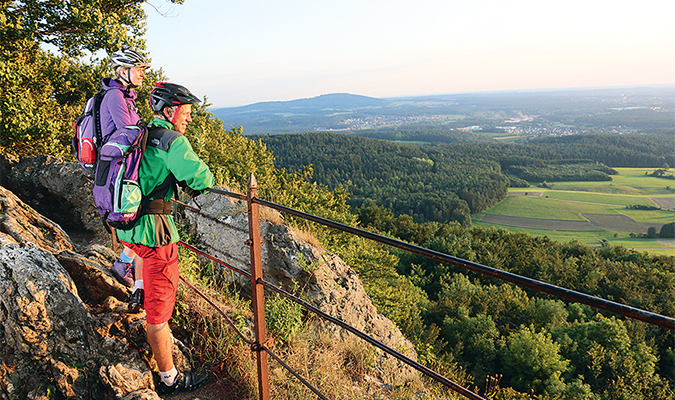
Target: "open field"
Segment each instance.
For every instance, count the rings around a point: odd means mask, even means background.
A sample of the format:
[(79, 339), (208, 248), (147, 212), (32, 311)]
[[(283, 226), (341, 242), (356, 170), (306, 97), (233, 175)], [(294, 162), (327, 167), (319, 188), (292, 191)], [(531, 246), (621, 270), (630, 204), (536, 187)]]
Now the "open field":
[(652, 168), (613, 168), (619, 172), (619, 175), (612, 176), (612, 181), (606, 182), (554, 182), (553, 186), (555, 190), (585, 191), (597, 193), (623, 194), (626, 195), (640, 195), (654, 197), (671, 197), (675, 198), (675, 180), (647, 176), (646, 173), (651, 173), (656, 169)]
[(503, 143), (508, 143), (521, 142), (527, 139), (528, 135), (524, 134), (516, 134), (501, 132), (476, 131), (474, 134), (479, 137), (485, 140), (497, 140)]
[[(533, 187), (529, 188), (512, 188), (506, 199), (484, 213), (474, 216), (474, 226), (483, 227), (494, 227), (517, 232), (525, 232), (537, 236), (547, 236), (552, 239), (562, 241), (576, 240), (592, 246), (598, 246), (607, 243), (665, 255), (675, 255), (675, 241), (671, 239), (651, 239), (633, 238), (629, 235), (646, 233), (650, 227), (654, 227), (658, 234), (663, 224), (675, 221), (675, 191), (669, 185), (675, 186), (674, 181), (646, 176), (645, 171), (651, 173), (652, 169), (626, 168), (617, 169), (621, 174), (613, 177), (613, 182), (554, 182), (553, 189)], [(632, 205), (657, 206), (663, 210), (638, 210), (625, 208)]]
[(656, 205), (651, 198), (639, 195), (635, 195), (603, 193), (588, 192), (584, 191), (553, 190), (549, 190), (545, 193), (542, 193), (542, 197), (547, 197), (551, 199), (565, 200), (577, 202), (581, 202), (593, 204), (610, 205), (620, 206), (624, 207), (630, 205), (641, 205), (654, 206)]
[(486, 211), (486, 214), (519, 217), (536, 218), (553, 220), (586, 221), (582, 214), (586, 213), (593, 214), (602, 214), (609, 213), (618, 215), (618, 209), (625, 208), (620, 206), (608, 206), (603, 204), (591, 203), (587, 203), (579, 201), (565, 201), (553, 198), (524, 196), (507, 196), (506, 199), (490, 209)]
[[(653, 254), (675, 256), (675, 240), (671, 239), (651, 239), (631, 238), (624, 232), (618, 232), (602, 230), (590, 231), (579, 231), (540, 229), (488, 223), (478, 220), (474, 220), (473, 226), (478, 227), (503, 229), (512, 232), (518, 232), (527, 233), (534, 236), (545, 236), (560, 242), (568, 242), (574, 240), (592, 247), (598, 247), (605, 243), (611, 244), (613, 246), (621, 246), (641, 251), (645, 251)], [(613, 237), (616, 233), (617, 237)]]
[(545, 229), (557, 231), (563, 230), (570, 231), (592, 231), (596, 230), (617, 231), (625, 231), (637, 233), (646, 233), (649, 228), (653, 227), (659, 232), (664, 223), (642, 222), (638, 222), (629, 217), (622, 215), (598, 214), (583, 214), (585, 221), (576, 221), (557, 219), (552, 219), (534, 218), (489, 214), (485, 214), (479, 220), (490, 223), (539, 229)]

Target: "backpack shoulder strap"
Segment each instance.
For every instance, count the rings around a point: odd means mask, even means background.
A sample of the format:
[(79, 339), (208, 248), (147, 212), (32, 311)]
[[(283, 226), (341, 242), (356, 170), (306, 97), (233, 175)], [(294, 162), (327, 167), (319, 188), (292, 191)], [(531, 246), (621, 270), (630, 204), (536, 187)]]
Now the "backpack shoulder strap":
[[(163, 151), (167, 151), (174, 139), (180, 135), (180, 133), (161, 127), (155, 126), (149, 126), (147, 138), (148, 142), (147, 145)], [(176, 180), (173, 174), (169, 174), (166, 179), (149, 194), (147, 198), (159, 199), (163, 199), (167, 193), (170, 187), (172, 187), (174, 191), (174, 197), (178, 200), (178, 188)]]
[(97, 142), (96, 142), (99, 147), (103, 144), (103, 139), (102, 130), (100, 122), (100, 110), (101, 104), (105, 95), (109, 92), (113, 90), (118, 90), (123, 91), (123, 89), (118, 87), (113, 87), (109, 88), (101, 88), (98, 93), (95, 94), (93, 98), (92, 110), (91, 110), (93, 118), (94, 129), (96, 136)]
[(102, 132), (100, 122), (100, 107), (104, 96), (107, 91), (102, 88), (98, 93), (94, 95), (93, 100), (91, 112), (92, 114), (94, 131), (96, 139), (96, 143), (99, 148), (102, 144)]
[(150, 145), (160, 150), (167, 151), (172, 143), (176, 137), (180, 136), (180, 133), (162, 127), (154, 126), (149, 126), (149, 135)]

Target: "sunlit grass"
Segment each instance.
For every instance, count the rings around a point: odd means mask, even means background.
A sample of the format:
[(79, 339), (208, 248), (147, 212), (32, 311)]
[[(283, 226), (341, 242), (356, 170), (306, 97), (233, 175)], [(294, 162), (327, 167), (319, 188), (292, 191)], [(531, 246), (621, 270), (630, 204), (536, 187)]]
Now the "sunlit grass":
[(495, 227), (514, 232), (528, 233), (534, 236), (547, 236), (554, 240), (564, 242), (575, 240), (591, 246), (598, 246), (604, 243), (647, 251), (654, 254), (671, 255), (675, 253), (673, 242), (653, 239), (630, 238), (631, 232), (599, 231), (558, 231), (493, 224), (479, 221), (482, 215), (489, 214), (520, 217), (576, 221), (585, 221), (584, 214), (623, 215), (641, 223), (663, 224), (675, 221), (675, 212), (664, 210), (636, 210), (625, 207), (633, 205), (656, 206), (652, 197), (675, 198), (675, 181), (645, 175), (653, 172), (655, 168), (614, 168), (621, 174), (612, 176), (612, 182), (552, 182), (552, 188), (531, 187), (527, 188), (509, 188), (510, 196), (484, 213), (475, 216), (473, 225), (479, 227)]
[(658, 223), (663, 224), (671, 222), (675, 222), (675, 212), (671, 211), (661, 210), (642, 210), (626, 209), (622, 209), (620, 212), (636, 221), (640, 222), (653, 223)]
[(619, 214), (618, 209), (622, 207), (593, 204), (556, 200), (544, 197), (516, 196), (508, 196), (507, 198), (495, 206), (485, 212), (485, 214), (489, 214), (533, 218), (579, 221), (586, 221), (582, 214), (586, 213), (591, 214)]
[(647, 197), (631, 195), (624, 195), (605, 193), (583, 192), (552, 190), (548, 190), (545, 195), (552, 199), (568, 200), (576, 202), (595, 203), (601, 205), (612, 205), (619, 206), (638, 205), (655, 206), (655, 203)]
[(647, 196), (656, 197), (675, 197), (675, 180), (671, 180), (649, 176), (644, 173), (651, 174), (656, 168), (613, 168), (619, 172), (619, 175), (612, 175), (612, 181), (600, 182), (575, 181), (571, 182), (553, 182), (553, 186), (556, 190), (577, 191)]

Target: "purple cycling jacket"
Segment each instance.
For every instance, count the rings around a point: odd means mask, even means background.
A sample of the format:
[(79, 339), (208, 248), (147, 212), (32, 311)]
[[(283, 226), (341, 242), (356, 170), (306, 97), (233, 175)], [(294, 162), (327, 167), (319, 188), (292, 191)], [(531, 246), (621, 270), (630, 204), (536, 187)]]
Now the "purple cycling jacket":
[(115, 130), (130, 125), (136, 125), (140, 119), (136, 109), (135, 102), (137, 95), (135, 91), (128, 89), (124, 89), (122, 85), (117, 81), (111, 78), (103, 78), (101, 81), (103, 88), (106, 92), (102, 100), (100, 108), (100, 120), (101, 132), (104, 138)]

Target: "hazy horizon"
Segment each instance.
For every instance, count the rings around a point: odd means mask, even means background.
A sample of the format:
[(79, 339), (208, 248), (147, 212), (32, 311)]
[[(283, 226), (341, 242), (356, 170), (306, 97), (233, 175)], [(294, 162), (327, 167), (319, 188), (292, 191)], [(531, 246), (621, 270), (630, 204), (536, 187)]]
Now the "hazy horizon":
[(493, 90), (475, 91), (442, 93), (436, 93), (413, 95), (392, 96), (382, 97), (369, 96), (365, 94), (341, 92), (325, 93), (318, 94), (313, 96), (281, 100), (257, 101), (253, 103), (231, 106), (219, 107), (212, 104), (211, 109), (233, 108), (244, 107), (260, 103), (279, 102), (289, 102), (297, 100), (301, 100), (312, 99), (323, 96), (341, 94), (358, 96), (362, 96), (375, 99), (388, 100), (415, 98), (467, 95), (511, 93), (534, 93), (541, 92), (574, 91), (609, 90), (615, 89), (646, 88), (655, 87), (670, 88), (674, 90), (673, 97), (675, 100), (675, 82), (673, 83), (650, 84), (632, 85), (602, 86), (580, 87), (556, 88), (509, 89), (505, 90)]
[(206, 95), (215, 108), (231, 107), (270, 101), (285, 101), (331, 93), (351, 93), (377, 98), (404, 97), (509, 90), (538, 90), (667, 84), (675, 82), (675, 36), (670, 17), (675, 13), (675, 2), (648, 0), (640, 2), (598, 0), (593, 2), (574, 0), (541, 2), (530, 0), (451, 2), (431, 0), (400, 0), (360, 2), (352, 0), (330, 3), (296, 0), (290, 2), (187, 0), (182, 6), (163, 2), (143, 6), (148, 15), (146, 42), (154, 68), (162, 68), (170, 80), (185, 85), (200, 97)]

